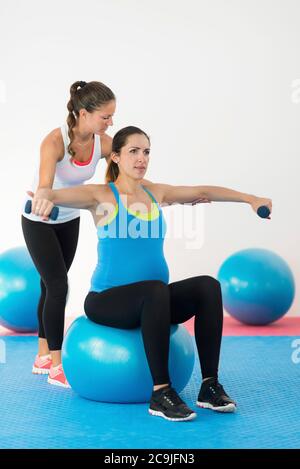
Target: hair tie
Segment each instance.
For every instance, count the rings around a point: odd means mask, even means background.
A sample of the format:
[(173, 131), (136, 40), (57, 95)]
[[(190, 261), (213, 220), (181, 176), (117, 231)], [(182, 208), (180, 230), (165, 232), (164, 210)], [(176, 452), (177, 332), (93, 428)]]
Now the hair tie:
[(82, 88), (88, 83), (84, 81), (80, 81), (79, 84), (80, 88)]

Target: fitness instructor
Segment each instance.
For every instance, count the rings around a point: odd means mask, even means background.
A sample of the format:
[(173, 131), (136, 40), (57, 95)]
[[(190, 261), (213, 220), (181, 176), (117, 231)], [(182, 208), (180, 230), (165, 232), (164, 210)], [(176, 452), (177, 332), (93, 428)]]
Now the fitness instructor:
[(54, 129), (46, 136), (41, 145), (39, 170), (36, 171), (32, 189), (35, 194), (32, 200), (32, 213), (22, 213), (22, 228), (27, 248), (40, 275), (41, 294), (38, 306), (38, 352), (32, 370), (36, 374), (48, 374), (48, 383), (68, 387), (61, 364), (61, 351), (64, 329), (65, 308), (68, 288), (68, 280), (67, 273), (73, 261), (78, 241), (80, 212), (77, 208), (60, 207), (58, 218), (54, 220), (38, 216), (43, 213), (41, 195), (43, 190), (53, 188), (60, 189), (79, 185), (93, 177), (99, 160), (103, 158), (108, 159), (111, 152), (111, 138), (105, 132), (113, 123), (112, 118), (115, 112), (116, 100), (114, 93), (105, 85), (97, 81), (86, 82), (78, 80), (70, 86), (70, 98), (67, 106), (68, 112), (67, 121), (62, 127)]

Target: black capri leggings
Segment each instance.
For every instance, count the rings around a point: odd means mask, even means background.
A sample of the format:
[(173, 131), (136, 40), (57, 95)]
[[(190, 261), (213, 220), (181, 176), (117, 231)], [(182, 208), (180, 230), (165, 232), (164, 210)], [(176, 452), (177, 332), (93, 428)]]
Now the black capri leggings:
[(198, 276), (169, 284), (158, 281), (144, 281), (111, 288), (99, 293), (95, 292), (89, 292), (85, 300), (85, 310), (87, 317), (96, 323), (112, 327), (127, 329), (141, 327), (145, 351), (154, 384), (156, 385), (170, 382), (168, 367), (170, 324), (176, 324), (183, 323), (195, 315), (195, 336), (200, 362), (203, 379), (209, 377), (217, 377), (223, 324), (223, 310), (220, 283), (215, 279), (209, 276)]
[(26, 244), (33, 261), (41, 277), (41, 293), (38, 308), (39, 337), (48, 339), (47, 340), (50, 351), (61, 350), (64, 331), (65, 308), (68, 289), (68, 284), (67, 273), (73, 261), (76, 250), (78, 239), (80, 219), (79, 217), (68, 222), (53, 224), (44, 223), (30, 220), (22, 215), (22, 229)]

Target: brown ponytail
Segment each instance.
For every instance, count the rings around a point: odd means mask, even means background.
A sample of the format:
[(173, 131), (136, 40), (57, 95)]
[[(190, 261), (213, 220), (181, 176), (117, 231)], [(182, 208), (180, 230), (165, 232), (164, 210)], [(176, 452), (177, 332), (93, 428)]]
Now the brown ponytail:
[(114, 93), (107, 86), (100, 82), (94, 81), (87, 83), (83, 81), (75, 81), (70, 88), (70, 98), (67, 104), (67, 108), (69, 112), (67, 117), (68, 133), (70, 141), (67, 150), (73, 159), (75, 156), (75, 152), (72, 148), (72, 144), (74, 139), (74, 132), (73, 130), (76, 124), (76, 121), (79, 116), (80, 109), (85, 109), (89, 112), (92, 112), (108, 102), (116, 99)]
[(119, 172), (119, 168), (117, 163), (116, 163), (110, 158), (106, 171), (105, 177), (105, 181), (106, 183), (113, 182), (118, 178)]

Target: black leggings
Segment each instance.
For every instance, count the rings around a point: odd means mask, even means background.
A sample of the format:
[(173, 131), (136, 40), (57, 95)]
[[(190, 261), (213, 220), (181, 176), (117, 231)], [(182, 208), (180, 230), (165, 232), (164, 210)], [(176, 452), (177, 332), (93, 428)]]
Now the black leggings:
[(39, 337), (48, 339), (47, 340), (50, 351), (61, 350), (64, 331), (65, 308), (68, 289), (68, 282), (67, 273), (73, 261), (76, 250), (78, 239), (80, 218), (79, 217), (71, 221), (57, 224), (49, 224), (30, 220), (22, 215), (22, 229), (26, 244), (33, 261), (41, 277), (41, 295), (38, 307)]
[(203, 378), (210, 377), (217, 377), (223, 324), (223, 310), (220, 283), (215, 279), (209, 276), (199, 276), (168, 284), (159, 281), (144, 281), (111, 288), (99, 293), (90, 291), (85, 300), (85, 310), (87, 317), (96, 323), (112, 327), (127, 329), (141, 327), (142, 334), (146, 355), (154, 384), (156, 385), (170, 382), (168, 367), (170, 324), (176, 324), (183, 323), (195, 315), (195, 336)]

